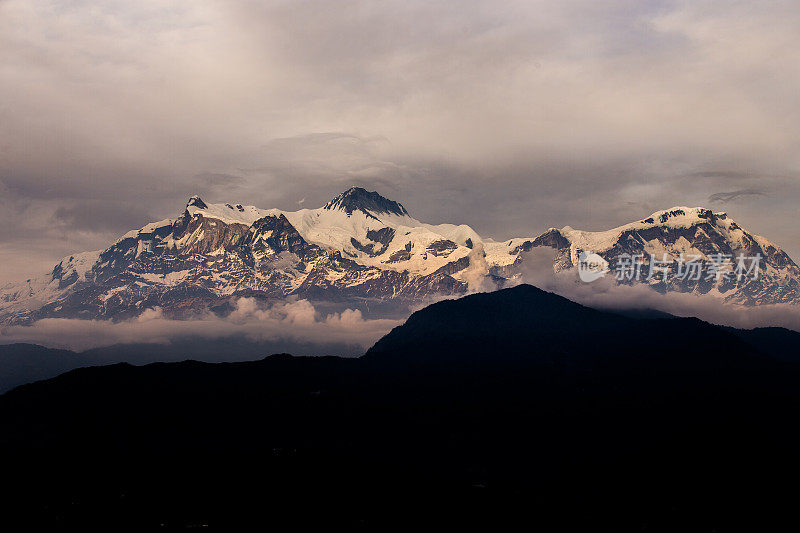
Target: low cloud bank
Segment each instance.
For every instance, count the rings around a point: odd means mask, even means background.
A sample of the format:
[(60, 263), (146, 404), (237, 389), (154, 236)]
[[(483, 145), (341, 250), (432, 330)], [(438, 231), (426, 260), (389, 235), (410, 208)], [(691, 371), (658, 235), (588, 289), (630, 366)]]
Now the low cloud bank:
[(43, 319), (29, 326), (12, 326), (0, 329), (0, 343), (24, 342), (79, 351), (118, 344), (171, 344), (189, 340), (206, 339), (210, 341), (231, 337), (265, 345), (286, 346), (318, 346), (321, 351), (315, 355), (358, 355), (401, 322), (388, 319), (365, 319), (359, 310), (348, 309), (341, 312), (323, 315), (307, 300), (286, 301), (264, 309), (253, 298), (240, 298), (234, 311), (224, 318), (210, 313), (196, 320), (174, 320), (165, 318), (159, 308), (148, 309), (135, 319), (119, 322), (55, 318)]
[[(196, 320), (176, 320), (165, 318), (159, 308), (148, 309), (135, 319), (119, 322), (57, 318), (43, 319), (29, 326), (11, 326), (0, 329), (0, 344), (22, 342), (81, 351), (123, 344), (150, 345), (163, 351), (171, 346), (199, 346), (206, 342), (210, 353), (232, 352), (223, 359), (238, 358), (252, 358), (240, 347), (246, 345), (258, 346), (257, 353), (265, 355), (285, 351), (298, 355), (325, 355), (358, 356), (403, 320), (382, 318), (365, 318), (359, 310), (347, 309), (340, 312), (322, 313), (307, 300), (294, 300), (263, 307), (254, 298), (239, 298), (234, 311), (224, 318), (210, 313)], [(662, 295), (644, 285), (617, 285), (610, 277), (590, 283), (580, 282), (573, 271), (558, 273), (553, 272), (553, 251), (548, 249), (536, 249), (526, 255), (520, 282), (528, 283), (591, 307), (609, 310), (651, 309), (679, 316), (693, 316), (712, 323), (747, 329), (758, 327), (777, 326), (800, 331), (800, 306), (782, 304), (747, 307), (724, 304), (719, 298), (692, 294), (670, 293)], [(470, 292), (488, 289), (474, 280)], [(214, 356), (198, 354), (198, 358), (207, 359)], [(159, 360), (164, 354), (154, 355)]]
[(550, 249), (535, 249), (525, 255), (521, 281), (560, 295), (589, 307), (608, 310), (621, 310), (650, 309), (684, 317), (696, 317), (711, 323), (746, 329), (774, 326), (800, 331), (800, 306), (783, 304), (752, 306), (748, 307), (724, 303), (721, 299), (712, 296), (672, 292), (661, 294), (645, 285), (618, 285), (610, 276), (590, 283), (581, 282), (574, 270), (557, 273), (553, 271), (554, 250)]

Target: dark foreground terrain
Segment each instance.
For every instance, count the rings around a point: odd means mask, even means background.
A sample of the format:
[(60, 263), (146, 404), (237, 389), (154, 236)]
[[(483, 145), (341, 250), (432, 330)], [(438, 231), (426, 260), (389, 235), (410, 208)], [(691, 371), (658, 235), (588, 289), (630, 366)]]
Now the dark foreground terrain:
[(779, 329), (757, 334), (719, 328), (694, 319), (626, 317), (592, 310), (527, 285), (435, 304), (416, 313), (359, 359), (271, 357), (256, 362), (217, 364), (186, 362), (137, 367), (124, 364), (76, 370), (50, 380), (23, 386), (0, 397), (0, 452), (3, 462), (0, 529), (161, 530), (199, 528), (218, 531), (280, 528), (423, 529), (498, 531), (520, 523), (532, 531), (795, 531), (798, 527), (800, 377), (796, 335)]

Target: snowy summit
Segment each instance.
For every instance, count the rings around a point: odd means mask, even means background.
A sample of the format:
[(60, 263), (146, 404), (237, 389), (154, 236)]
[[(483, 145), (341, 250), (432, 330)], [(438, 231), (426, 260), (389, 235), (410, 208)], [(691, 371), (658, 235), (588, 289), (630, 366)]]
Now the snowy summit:
[(21, 285), (6, 287), (0, 297), (0, 322), (23, 323), (46, 317), (126, 318), (158, 305), (168, 316), (185, 317), (225, 307), (226, 302), (244, 295), (266, 299), (294, 296), (358, 307), (372, 303), (408, 305), (438, 297), (518, 283), (528, 254), (540, 248), (555, 252), (554, 271), (566, 273), (575, 268), (583, 251), (595, 252), (610, 264), (625, 254), (677, 258), (693, 254), (705, 260), (717, 254), (763, 256), (762, 275), (758, 280), (643, 281), (658, 290), (712, 294), (727, 302), (751, 305), (767, 303), (796, 303), (800, 294), (800, 269), (776, 244), (748, 232), (726, 215), (700, 207), (675, 207), (600, 233), (554, 227), (536, 237), (516, 238), (501, 242), (481, 238), (470, 226), (449, 224), (429, 225), (413, 218), (404, 206), (373, 191), (353, 186), (319, 208), (291, 211), (264, 209), (239, 203), (210, 203), (198, 196), (190, 197), (181, 216), (152, 223), (127, 233), (105, 250), (75, 254), (60, 260), (50, 273)]

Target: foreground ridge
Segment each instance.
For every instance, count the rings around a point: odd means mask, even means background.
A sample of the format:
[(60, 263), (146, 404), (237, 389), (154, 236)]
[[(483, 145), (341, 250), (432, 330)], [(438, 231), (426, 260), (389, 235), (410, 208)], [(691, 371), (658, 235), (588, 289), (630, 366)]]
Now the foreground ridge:
[(774, 346), (752, 331), (721, 328), (693, 318), (633, 318), (595, 310), (527, 285), (438, 302), (415, 313), (360, 358), (270, 356), (257, 361), (209, 364), (195, 361), (83, 368), (0, 395), (0, 452), (10, 460), (0, 489), (5, 523), (21, 523), (21, 529), (103, 530), (109, 524), (123, 524), (131, 531), (207, 527), (211, 530), (251, 530), (254, 526), (379, 529), (413, 528), (424, 522), (475, 530), (517, 529), (520, 523), (540, 525), (545, 531), (685, 531), (742, 531), (783, 530), (795, 517), (800, 436), (792, 423), (800, 407), (798, 333), (774, 329)]

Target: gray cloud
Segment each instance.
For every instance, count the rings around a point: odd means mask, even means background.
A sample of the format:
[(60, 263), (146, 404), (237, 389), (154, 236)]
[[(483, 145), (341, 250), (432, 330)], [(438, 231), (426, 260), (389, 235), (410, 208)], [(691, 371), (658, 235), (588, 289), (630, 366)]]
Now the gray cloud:
[(141, 221), (152, 219), (146, 207), (136, 203), (132, 204), (124, 201), (109, 201), (87, 200), (79, 201), (57, 207), (54, 214), (54, 221), (64, 226), (70, 231), (75, 230), (79, 231), (84, 230), (99, 232), (122, 233), (141, 225)]
[[(744, 227), (775, 240), (793, 255), (800, 256), (800, 227), (786, 222), (798, 218), (800, 110), (795, 104), (800, 78), (796, 65), (800, 8), (791, 0), (728, 3), (708, 0), (620, 1), (407, 1), (211, 2), (203, 0), (51, 3), (40, 0), (4, 0), (0, 5), (0, 260), (0, 281), (23, 278), (72, 252), (103, 247), (127, 224), (134, 228), (155, 219), (177, 216), (191, 193), (208, 196), (210, 201), (254, 203), (263, 207), (317, 207), (351, 184), (367, 186), (403, 202), (418, 219), (472, 224), (480, 233), (500, 238), (536, 234), (553, 225), (600, 229), (635, 220), (664, 207), (729, 200), (730, 214)], [(720, 191), (769, 191), (769, 196), (726, 197)]]
[(744, 189), (746, 190), (741, 190), (726, 192), (721, 192), (710, 195), (709, 200), (710, 203), (726, 203), (743, 198), (755, 196), (763, 196), (767, 195), (763, 191), (754, 189)]
[(244, 177), (237, 175), (222, 173), (205, 172), (195, 175), (194, 177), (198, 186), (204, 188), (214, 191), (215, 193), (219, 193), (242, 187), (247, 182)]
[(710, 170), (704, 171), (690, 173), (688, 177), (695, 178), (718, 178), (734, 180), (738, 180), (747, 179), (753, 177), (752, 175), (746, 172), (726, 171), (719, 171)]

